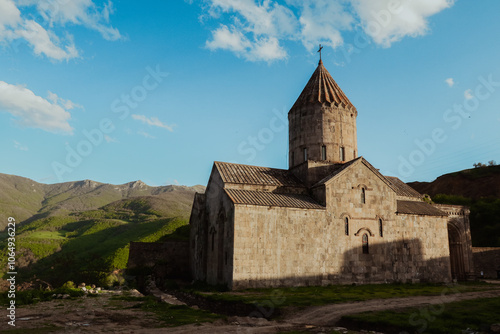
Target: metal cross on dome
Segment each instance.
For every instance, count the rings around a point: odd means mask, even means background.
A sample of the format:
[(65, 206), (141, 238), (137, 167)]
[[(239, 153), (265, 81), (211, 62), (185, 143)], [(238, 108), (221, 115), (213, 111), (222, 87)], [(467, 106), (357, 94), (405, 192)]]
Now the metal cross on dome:
[(317, 51), (320, 55), (320, 62), (322, 60), (321, 56), (321, 52), (323, 48), (323, 47), (320, 43), (319, 46), (319, 50)]

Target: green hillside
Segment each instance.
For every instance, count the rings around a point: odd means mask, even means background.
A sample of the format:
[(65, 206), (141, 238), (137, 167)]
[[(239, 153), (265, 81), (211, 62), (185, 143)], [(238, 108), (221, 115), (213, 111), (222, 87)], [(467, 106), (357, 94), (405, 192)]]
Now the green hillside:
[[(84, 181), (51, 185), (43, 185), (27, 179), (0, 174), (1, 195), (0, 200), (1, 214), (6, 218), (12, 215), (17, 221), (16, 239), (18, 274), (18, 281), (25, 281), (36, 277), (57, 286), (69, 280), (79, 282), (109, 285), (120, 279), (121, 270), (125, 268), (128, 260), (128, 246), (131, 241), (155, 242), (170, 238), (179, 239), (188, 239), (187, 224), (195, 191), (204, 191), (203, 187), (166, 186), (162, 187), (150, 187), (139, 181), (118, 186), (88, 181)], [(0, 250), (5, 254), (7, 235), (5, 230), (0, 235)], [(5, 257), (0, 260), (1, 269), (6, 268), (6, 261)]]

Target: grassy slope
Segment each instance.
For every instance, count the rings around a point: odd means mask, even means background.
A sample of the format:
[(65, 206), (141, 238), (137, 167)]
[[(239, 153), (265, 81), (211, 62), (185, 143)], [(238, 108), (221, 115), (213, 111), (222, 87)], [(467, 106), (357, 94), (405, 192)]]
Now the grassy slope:
[(360, 328), (367, 328), (390, 332), (398, 333), (403, 330), (412, 333), (455, 334), (463, 333), (468, 328), (475, 331), (479, 330), (484, 332), (488, 331), (491, 325), (500, 322), (500, 314), (498, 310), (500, 307), (500, 298), (489, 298), (487, 299), (478, 299), (430, 306), (418, 308), (413, 308), (395, 311), (394, 310), (381, 312), (369, 312), (343, 317), (342, 322), (348, 325), (354, 324)]
[[(103, 283), (110, 272), (125, 268), (128, 258), (128, 245), (130, 241), (141, 241), (152, 242), (164, 239), (177, 230), (173, 235), (177, 238), (185, 237), (186, 228), (180, 228), (187, 224), (194, 194), (194, 189), (176, 186), (158, 187), (150, 187), (139, 182), (120, 186), (106, 185), (87, 181), (46, 186), (45, 190), (38, 190), (45, 196), (39, 196), (33, 201), (32, 212), (39, 201), (38, 213), (17, 226), (16, 241), (19, 272), (19, 279), (28, 279), (34, 276), (58, 285), (70, 280)], [(4, 231), (0, 236), (0, 250), (5, 251), (7, 235)], [(14, 197), (20, 195), (23, 191), (16, 193), (10, 188), (5, 187)], [(5, 269), (5, 259), (0, 259), (1, 269)], [(76, 211), (82, 208), (90, 208), (85, 211)], [(143, 194), (148, 196), (135, 197)], [(15, 176), (15, 182), (20, 180)]]
[(435, 296), (444, 294), (448, 294), (487, 290), (495, 289), (496, 285), (491, 285), (481, 282), (479, 283), (471, 282), (455, 285), (452, 289), (442, 284), (418, 283), (420, 284), (377, 284), (355, 285), (333, 285), (322, 287), (317, 286), (307, 287), (283, 288), (249, 289), (236, 292), (208, 292), (194, 288), (190, 291), (213, 301), (242, 302), (248, 304), (264, 304), (269, 301), (272, 301), (276, 307), (305, 307), (357, 301), (364, 301), (374, 299), (381, 299), (416, 296)]
[(7, 218), (11, 216), (15, 217), (18, 221), (22, 221), (37, 213), (42, 206), (41, 203), (43, 201), (45, 193), (44, 189), (44, 185), (40, 184), (29, 179), (5, 174), (0, 174), (0, 232), (4, 229), (7, 224)]

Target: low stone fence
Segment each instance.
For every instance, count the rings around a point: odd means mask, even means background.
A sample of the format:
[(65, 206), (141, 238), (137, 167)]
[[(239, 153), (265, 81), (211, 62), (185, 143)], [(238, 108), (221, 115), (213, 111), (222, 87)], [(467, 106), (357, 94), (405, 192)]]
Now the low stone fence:
[(473, 247), (473, 257), (476, 277), (481, 278), (481, 271), (483, 274), (483, 278), (500, 278), (500, 247)]
[(189, 244), (187, 241), (168, 241), (161, 243), (130, 242), (129, 258), (127, 266), (127, 270), (131, 275), (140, 276), (152, 275), (160, 279), (171, 278), (190, 279)]

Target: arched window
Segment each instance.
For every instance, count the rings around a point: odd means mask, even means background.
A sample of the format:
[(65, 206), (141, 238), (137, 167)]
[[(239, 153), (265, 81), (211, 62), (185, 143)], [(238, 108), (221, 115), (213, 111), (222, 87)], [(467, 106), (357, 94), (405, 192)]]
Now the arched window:
[(345, 217), (345, 235), (349, 235), (349, 218), (347, 217)]
[(322, 160), (326, 160), (327, 159), (326, 152), (326, 147), (324, 144), (321, 148), (321, 156)]
[(362, 250), (363, 254), (369, 254), (369, 247), (368, 240), (368, 236), (365, 232), (362, 237)]
[(340, 147), (340, 159), (341, 161), (345, 161), (345, 149), (344, 147)]
[(379, 219), (379, 233), (380, 237), (383, 237), (383, 223), (382, 219)]
[(366, 193), (365, 188), (361, 188), (361, 203), (364, 204), (366, 203)]
[(304, 147), (303, 152), (304, 161), (307, 161), (308, 159), (308, 155), (307, 148), (305, 148)]

